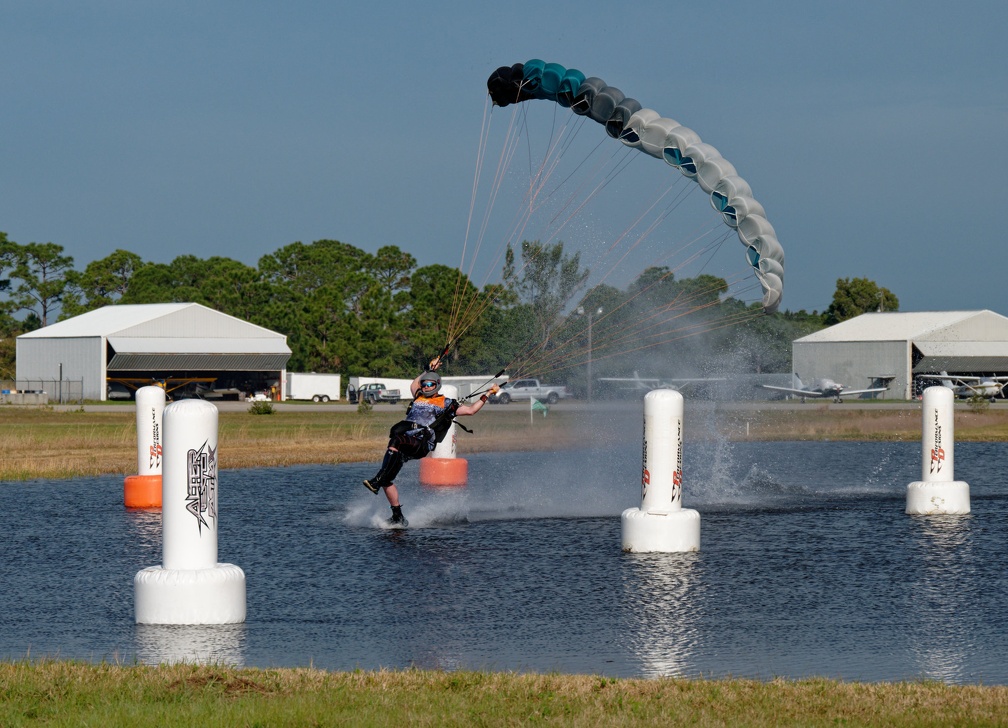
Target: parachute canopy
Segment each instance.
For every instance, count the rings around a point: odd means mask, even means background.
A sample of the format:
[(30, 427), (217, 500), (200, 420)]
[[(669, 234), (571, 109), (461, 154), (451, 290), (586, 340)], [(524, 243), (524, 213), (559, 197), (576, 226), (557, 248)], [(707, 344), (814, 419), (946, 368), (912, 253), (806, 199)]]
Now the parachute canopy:
[(713, 146), (702, 142), (697, 133), (673, 120), (663, 117), (596, 77), (587, 77), (578, 70), (535, 59), (526, 62), (498, 68), (487, 80), (488, 92), (494, 104), (502, 107), (534, 99), (552, 101), (582, 116), (587, 116), (603, 126), (609, 136), (652, 156), (663, 160), (697, 183), (710, 197), (711, 205), (736, 232), (745, 249), (746, 257), (763, 289), (763, 308), (768, 314), (776, 311), (783, 295), (784, 253), (762, 205), (754, 199), (749, 185)]

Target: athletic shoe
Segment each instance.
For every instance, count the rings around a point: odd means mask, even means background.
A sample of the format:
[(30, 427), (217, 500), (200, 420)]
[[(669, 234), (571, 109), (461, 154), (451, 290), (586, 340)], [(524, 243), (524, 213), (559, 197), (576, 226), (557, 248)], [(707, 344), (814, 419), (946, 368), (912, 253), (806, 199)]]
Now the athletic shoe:
[(404, 528), (408, 526), (408, 522), (402, 513), (401, 506), (392, 506), (392, 516), (388, 521), (389, 524), (397, 527)]

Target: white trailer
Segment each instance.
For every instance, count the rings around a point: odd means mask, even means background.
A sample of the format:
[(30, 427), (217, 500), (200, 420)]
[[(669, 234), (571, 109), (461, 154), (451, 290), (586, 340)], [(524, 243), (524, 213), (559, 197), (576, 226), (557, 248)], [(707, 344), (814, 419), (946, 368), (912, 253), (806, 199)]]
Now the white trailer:
[(339, 401), (341, 394), (341, 374), (305, 373), (298, 373), (288, 372), (284, 399), (295, 400), (311, 400), (317, 402)]

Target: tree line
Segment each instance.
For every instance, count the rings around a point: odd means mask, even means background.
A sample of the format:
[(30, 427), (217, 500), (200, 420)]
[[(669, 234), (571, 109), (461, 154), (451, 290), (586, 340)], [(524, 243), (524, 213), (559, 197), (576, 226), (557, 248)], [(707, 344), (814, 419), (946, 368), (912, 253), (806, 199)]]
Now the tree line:
[[(790, 372), (791, 340), (870, 309), (898, 310), (897, 297), (866, 279), (839, 279), (833, 302), (823, 314), (785, 311), (763, 317), (757, 307), (726, 296), (727, 283), (711, 275), (677, 280), (667, 268), (647, 268), (624, 290), (603, 284), (584, 291), (589, 272), (560, 242), (550, 245), (526, 240), (517, 251), (508, 246), (499, 282), (479, 289), (457, 269), (438, 264), (419, 267), (414, 256), (396, 246), (383, 246), (373, 254), (341, 241), (294, 242), (260, 258), (255, 268), (226, 257), (179, 256), (167, 264), (144, 261), (138, 254), (120, 249), (78, 270), (61, 245), (50, 242), (17, 244), (0, 231), (0, 378), (14, 378), (14, 336), (108, 305), (177, 302), (194, 302), (286, 335), (291, 351), (289, 371), (339, 372), (346, 375), (409, 376), (442, 349), (458, 326), (459, 310), (474, 312), (450, 351), (451, 370), (457, 373), (488, 373), (504, 368), (528, 368), (511, 374), (547, 376), (579, 388), (584, 380), (583, 364), (593, 359), (593, 376), (623, 376), (649, 363), (678, 373), (719, 371), (730, 359), (737, 372)], [(667, 323), (646, 328), (640, 322), (658, 319), (658, 311)]]

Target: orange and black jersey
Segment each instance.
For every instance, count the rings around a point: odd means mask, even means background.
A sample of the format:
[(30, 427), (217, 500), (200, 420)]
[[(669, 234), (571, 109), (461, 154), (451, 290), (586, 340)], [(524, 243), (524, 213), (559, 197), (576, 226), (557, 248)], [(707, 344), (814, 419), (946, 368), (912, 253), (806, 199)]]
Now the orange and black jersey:
[(433, 435), (430, 448), (444, 439), (455, 417), (457, 411), (461, 404), (458, 400), (446, 397), (440, 394), (430, 397), (418, 394), (408, 409), (406, 417), (408, 422), (414, 424), (418, 427), (410, 434), (417, 435), (424, 431)]

